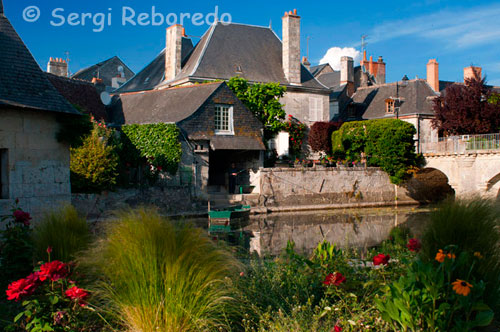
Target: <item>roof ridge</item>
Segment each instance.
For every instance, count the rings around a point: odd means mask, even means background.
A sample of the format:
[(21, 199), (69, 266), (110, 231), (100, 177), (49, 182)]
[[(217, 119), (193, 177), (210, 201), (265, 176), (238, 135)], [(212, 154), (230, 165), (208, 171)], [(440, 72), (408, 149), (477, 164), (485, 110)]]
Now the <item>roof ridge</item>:
[(180, 86), (176, 86), (162, 89), (156, 89), (139, 91), (135, 91), (120, 93), (113, 93), (111, 94), (118, 95), (125, 95), (142, 94), (158, 92), (171, 91), (171, 90), (182, 89), (212, 85), (218, 84), (221, 85), (226, 82), (222, 81), (216, 81), (214, 82), (209, 82), (198, 84), (193, 84)]

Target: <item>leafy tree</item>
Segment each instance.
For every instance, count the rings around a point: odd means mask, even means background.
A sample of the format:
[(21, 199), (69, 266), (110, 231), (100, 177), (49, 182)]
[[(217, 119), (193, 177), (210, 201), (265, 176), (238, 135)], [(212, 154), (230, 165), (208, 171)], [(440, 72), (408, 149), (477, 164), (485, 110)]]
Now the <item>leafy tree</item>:
[(448, 135), (481, 134), (497, 132), (500, 127), (500, 104), (489, 88), (485, 84), (485, 79), (477, 76), (466, 80), (464, 85), (458, 84), (453, 84), (446, 88), (444, 95), (435, 99), (433, 108), (435, 112), (436, 116), (433, 122), (433, 126)]
[(337, 130), (341, 127), (342, 123), (338, 122), (315, 122), (311, 127), (308, 138), (308, 142), (313, 152), (324, 152), (330, 156), (332, 148), (331, 136), (333, 131)]
[(264, 130), (265, 138), (270, 138), (282, 129), (286, 114), (279, 99), (283, 97), (287, 87), (282, 86), (278, 83), (257, 83), (251, 84), (245, 79), (238, 77), (234, 77), (229, 80), (228, 85), (236, 95), (246, 106), (261, 122), (264, 126)]

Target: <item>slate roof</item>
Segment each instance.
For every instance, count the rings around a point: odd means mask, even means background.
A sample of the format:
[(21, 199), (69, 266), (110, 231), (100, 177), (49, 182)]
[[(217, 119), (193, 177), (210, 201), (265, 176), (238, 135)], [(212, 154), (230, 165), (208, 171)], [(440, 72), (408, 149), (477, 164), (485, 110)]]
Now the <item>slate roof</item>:
[(359, 88), (351, 98), (357, 107), (357, 117), (360, 119), (373, 119), (389, 117), (394, 117), (395, 115), (386, 113), (386, 99), (399, 97), (401, 100), (399, 116), (418, 114), (425, 115), (433, 115), (432, 106), (432, 99), (436, 94), (425, 80), (419, 79), (409, 81), (406, 87), (392, 83)]
[(329, 88), (334, 88), (340, 86), (340, 71), (336, 71), (332, 72), (326, 73), (319, 75), (321, 76), (316, 77), (316, 79)]
[(9, 21), (3, 14), (3, 6), (0, 1), (0, 48), (2, 51), (0, 53), (0, 106), (8, 106), (73, 114), (80, 114), (54, 87), (49, 81)]
[(124, 70), (125, 77), (127, 80), (134, 76), (134, 73), (119, 57), (115, 56), (111, 58), (86, 68), (80, 70), (71, 77), (74, 78), (90, 81), (95, 77), (102, 78), (104, 86), (112, 86), (112, 78), (117, 76), (119, 74), (118, 69), (119, 66), (123, 66)]
[[(439, 89), (442, 94), (444, 94), (445, 91), (448, 86), (455, 85), (464, 85), (464, 83), (462, 82), (444, 81), (439, 80)], [(491, 90), (496, 93), (500, 93), (500, 87), (498, 86), (494, 86), (488, 85), (486, 84), (485, 86), (486, 88)]]
[(316, 66), (312, 66), (310, 69), (311, 74), (316, 77), (325, 67), (329, 66), (329, 64), (327, 63), (323, 64), (321, 64)]
[(49, 80), (59, 92), (63, 96), (73, 105), (79, 106), (84, 113), (93, 115), (98, 120), (103, 120), (107, 121), (106, 109), (100, 98), (100, 95), (94, 84), (86, 81), (58, 76), (50, 73), (45, 73)]
[(176, 123), (187, 118), (196, 112), (205, 102), (223, 83), (222, 82), (194, 85), (167, 89), (142, 92), (127, 93), (121, 94), (119, 99), (112, 107), (112, 122), (119, 124), (136, 124), (157, 123), (161, 122), (166, 123)]
[[(215, 25), (211, 26), (192, 50), (183, 61), (181, 72), (171, 82), (162, 82), (164, 71), (164, 57), (162, 53), (139, 73), (115, 92), (119, 93), (152, 89), (162, 85), (171, 84), (186, 79), (196, 81), (219, 79), (227, 80), (237, 75), (252, 82), (279, 82), (285, 85), (289, 85), (282, 68), (282, 43), (271, 28), (231, 23), (225, 25), (220, 22)], [(302, 87), (312, 89), (327, 91), (329, 90), (316, 80), (307, 68), (301, 65), (301, 75)]]

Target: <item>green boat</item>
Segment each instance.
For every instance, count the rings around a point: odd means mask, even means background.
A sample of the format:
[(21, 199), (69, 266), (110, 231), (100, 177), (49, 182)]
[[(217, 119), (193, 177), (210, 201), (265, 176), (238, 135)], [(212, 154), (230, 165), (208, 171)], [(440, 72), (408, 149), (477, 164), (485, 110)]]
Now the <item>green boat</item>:
[(208, 229), (209, 233), (226, 233), (231, 231), (230, 223), (232, 219), (240, 218), (249, 215), (251, 207), (248, 205), (235, 205), (237, 206), (232, 206), (221, 209), (210, 210), (208, 213), (209, 215), (209, 222)]

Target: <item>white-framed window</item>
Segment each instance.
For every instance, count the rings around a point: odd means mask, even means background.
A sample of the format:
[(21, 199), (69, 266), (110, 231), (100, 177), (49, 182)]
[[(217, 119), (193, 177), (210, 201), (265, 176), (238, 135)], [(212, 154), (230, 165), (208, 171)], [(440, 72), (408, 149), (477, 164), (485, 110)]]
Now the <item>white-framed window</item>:
[(395, 110), (395, 100), (391, 99), (387, 99), (385, 100), (386, 106), (386, 113), (390, 114), (394, 114)]
[(8, 199), (9, 197), (8, 176), (8, 150), (6, 149), (0, 149), (0, 199)]
[(215, 134), (234, 134), (233, 119), (233, 107), (230, 105), (215, 105)]
[(310, 97), (309, 100), (309, 121), (322, 121), (323, 119), (323, 115), (322, 98), (318, 97)]

